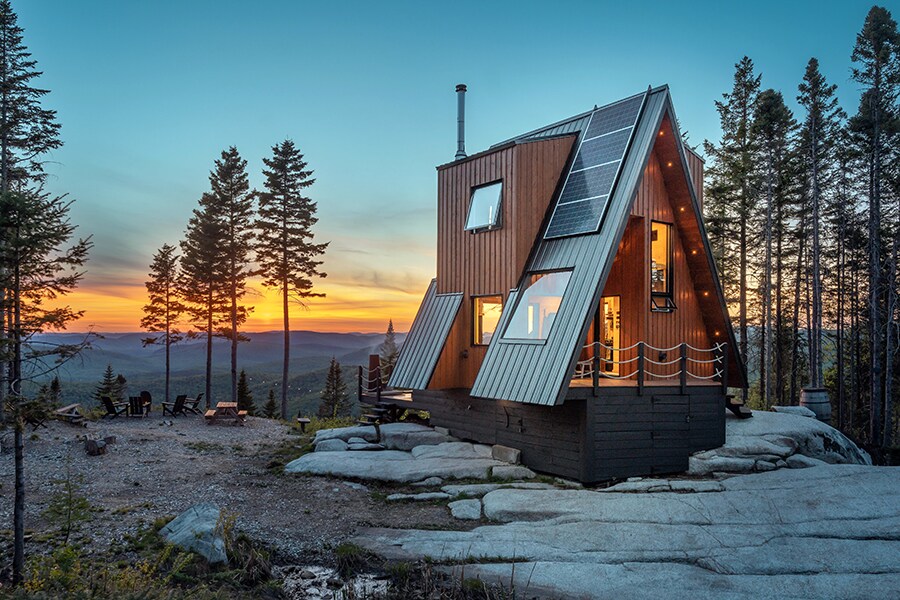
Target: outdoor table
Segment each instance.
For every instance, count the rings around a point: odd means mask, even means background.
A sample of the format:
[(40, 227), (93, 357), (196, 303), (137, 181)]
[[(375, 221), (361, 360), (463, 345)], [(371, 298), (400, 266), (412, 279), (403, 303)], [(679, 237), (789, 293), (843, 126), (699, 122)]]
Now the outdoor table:
[(215, 409), (207, 410), (204, 416), (208, 424), (214, 424), (220, 420), (229, 421), (236, 425), (240, 424), (242, 425), (247, 414), (247, 411), (238, 410), (238, 404), (235, 402), (218, 402)]

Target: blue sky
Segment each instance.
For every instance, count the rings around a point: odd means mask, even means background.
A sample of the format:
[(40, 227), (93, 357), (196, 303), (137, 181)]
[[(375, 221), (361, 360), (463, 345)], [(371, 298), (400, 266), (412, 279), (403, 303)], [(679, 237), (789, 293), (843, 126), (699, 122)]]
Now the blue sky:
[[(72, 219), (96, 240), (88, 275), (73, 303), (89, 309), (81, 328), (94, 324), (98, 330), (136, 330), (149, 256), (163, 243), (177, 243), (199, 196), (208, 187), (207, 173), (221, 149), (235, 144), (249, 163), (252, 184), (261, 185), (261, 160), (277, 141), (291, 136), (305, 154), (318, 179), (310, 194), (319, 202), (319, 238), (331, 241), (323, 289), (330, 295), (299, 316), (293, 327), (326, 330), (381, 330), (390, 315), (405, 329), (434, 270), (436, 165), (452, 160), (455, 149), (455, 83), (468, 83), (467, 150), (475, 152), (508, 137), (656, 85), (669, 83), (680, 121), (695, 143), (720, 135), (713, 102), (731, 87), (734, 63), (746, 54), (753, 59), (766, 87), (781, 89), (792, 106), (808, 58), (816, 56), (849, 113), (855, 112), (859, 89), (850, 79), (850, 52), (871, 3), (852, 0), (815, 2), (389, 2), (189, 1), (13, 0), (29, 46), (45, 74), (40, 84), (52, 90), (44, 105), (58, 111), (65, 147), (53, 154), (51, 188), (77, 199)], [(276, 316), (261, 295), (253, 326), (264, 330)]]

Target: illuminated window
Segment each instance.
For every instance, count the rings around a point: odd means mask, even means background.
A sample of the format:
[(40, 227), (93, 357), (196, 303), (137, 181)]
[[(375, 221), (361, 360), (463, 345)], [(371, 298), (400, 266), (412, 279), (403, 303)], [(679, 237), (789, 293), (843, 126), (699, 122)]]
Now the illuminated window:
[(674, 310), (675, 306), (672, 300), (673, 247), (672, 232), (672, 225), (653, 221), (651, 225), (650, 281), (651, 289), (651, 307), (653, 311), (668, 312)]
[(490, 342), (496, 329), (502, 310), (502, 296), (486, 296), (473, 298), (474, 308), (473, 312), (474, 318), (474, 334), (473, 343), (476, 345), (488, 345)]
[(531, 274), (527, 276), (524, 289), (520, 292), (515, 311), (505, 331), (504, 337), (508, 339), (520, 339), (543, 340), (547, 339), (558, 312), (563, 296), (571, 275), (571, 271), (550, 272)]
[(470, 231), (493, 229), (500, 227), (501, 223), (500, 215), (501, 211), (502, 187), (502, 181), (473, 189), (465, 230)]

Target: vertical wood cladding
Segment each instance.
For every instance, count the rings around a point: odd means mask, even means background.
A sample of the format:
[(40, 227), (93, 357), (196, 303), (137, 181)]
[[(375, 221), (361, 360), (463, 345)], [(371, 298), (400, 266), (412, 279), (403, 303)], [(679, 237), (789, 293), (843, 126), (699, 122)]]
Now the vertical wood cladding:
[[(474, 345), (472, 337), (473, 297), (484, 295), (503, 295), (505, 305), (510, 290), (517, 285), (571, 151), (575, 135), (532, 142), (513, 144), (439, 168), (438, 175), (438, 242), (437, 293), (464, 292), (463, 301), (429, 385), (431, 389), (471, 387), (488, 347)], [(502, 180), (501, 228), (475, 233), (465, 231), (472, 188)]]
[(703, 188), (704, 166), (704, 161), (700, 156), (687, 146), (685, 146), (685, 152), (693, 186), (700, 206), (702, 211), (703, 205)]

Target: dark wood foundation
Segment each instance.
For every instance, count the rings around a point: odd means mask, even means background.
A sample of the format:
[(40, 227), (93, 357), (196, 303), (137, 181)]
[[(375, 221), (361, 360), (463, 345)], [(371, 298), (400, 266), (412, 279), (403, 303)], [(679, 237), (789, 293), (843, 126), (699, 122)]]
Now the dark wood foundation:
[(470, 396), (467, 389), (413, 391), (412, 402), (416, 409), (430, 411), (432, 425), (447, 427), (455, 437), (486, 444), (500, 444), (521, 449), (523, 463), (537, 471), (590, 483), (629, 477), (677, 473), (687, 470), (689, 454), (721, 446), (725, 440), (725, 397), (720, 386), (689, 386), (683, 395), (678, 386), (655, 386), (644, 389), (641, 395), (636, 387), (605, 387), (596, 398), (591, 388), (573, 388), (562, 405), (552, 407), (515, 402), (481, 399)]

